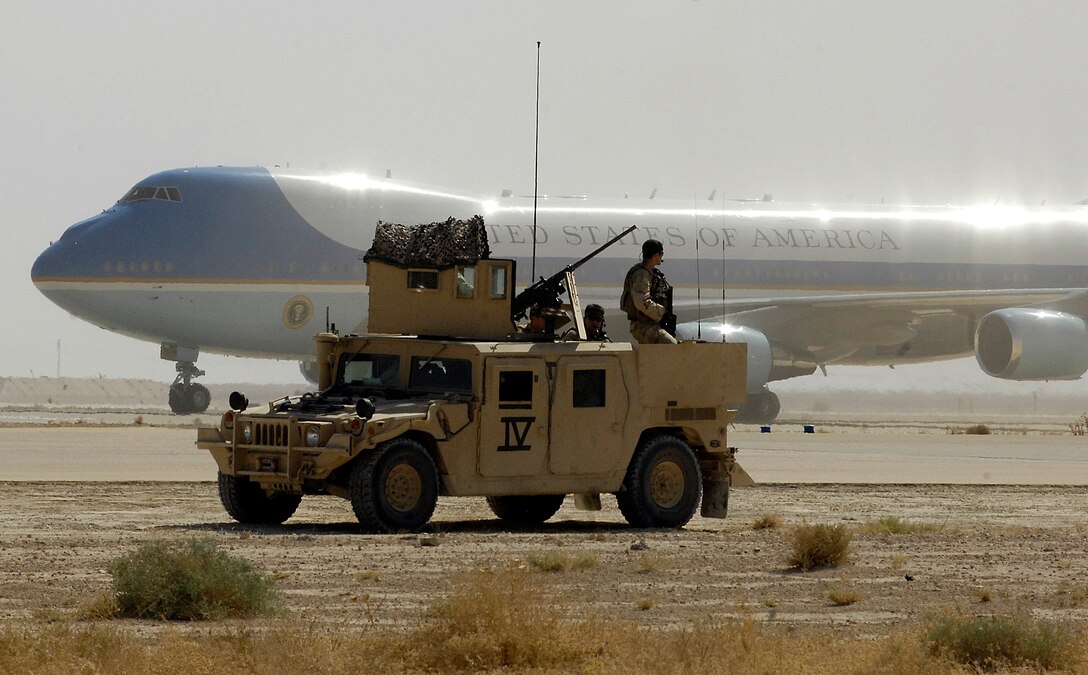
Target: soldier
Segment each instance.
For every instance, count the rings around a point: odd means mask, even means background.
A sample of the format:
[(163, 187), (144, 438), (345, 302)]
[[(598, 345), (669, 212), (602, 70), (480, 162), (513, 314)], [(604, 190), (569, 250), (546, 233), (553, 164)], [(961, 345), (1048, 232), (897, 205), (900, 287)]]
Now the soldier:
[(629, 316), (631, 336), (639, 343), (677, 344), (676, 339), (659, 323), (664, 319), (671, 317), (671, 303), (668, 298), (671, 293), (671, 287), (665, 279), (664, 274), (658, 269), (663, 257), (663, 245), (659, 240), (649, 239), (642, 243), (642, 262), (632, 267), (627, 273), (621, 298), (620, 307)]
[[(605, 325), (605, 319), (603, 307), (597, 304), (590, 304), (586, 306), (583, 319), (588, 340), (592, 341), (611, 342), (604, 329)], [(561, 337), (561, 341), (578, 341), (577, 327), (570, 327)]]

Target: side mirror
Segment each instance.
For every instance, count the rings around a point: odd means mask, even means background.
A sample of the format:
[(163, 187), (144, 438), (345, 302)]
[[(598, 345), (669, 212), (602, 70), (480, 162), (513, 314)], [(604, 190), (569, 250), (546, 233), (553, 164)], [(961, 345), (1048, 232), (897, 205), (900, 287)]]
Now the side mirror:
[(233, 391), (229, 396), (228, 403), (231, 409), (240, 412), (244, 411), (248, 407), (249, 401), (244, 395), (237, 391)]

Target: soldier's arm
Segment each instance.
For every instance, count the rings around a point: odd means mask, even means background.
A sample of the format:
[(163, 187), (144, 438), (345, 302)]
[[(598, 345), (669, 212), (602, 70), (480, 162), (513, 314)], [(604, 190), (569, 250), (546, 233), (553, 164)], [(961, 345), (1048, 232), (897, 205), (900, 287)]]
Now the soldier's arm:
[(649, 270), (639, 270), (633, 275), (631, 293), (635, 305), (641, 312), (656, 321), (658, 321), (664, 316), (667, 311), (665, 307), (653, 301), (650, 296), (651, 277)]

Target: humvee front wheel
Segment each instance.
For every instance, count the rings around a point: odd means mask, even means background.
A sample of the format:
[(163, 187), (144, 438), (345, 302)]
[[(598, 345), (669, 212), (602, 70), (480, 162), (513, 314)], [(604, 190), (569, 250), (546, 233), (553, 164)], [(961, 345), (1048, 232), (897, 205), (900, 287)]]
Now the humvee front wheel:
[(623, 483), (624, 489), (616, 494), (618, 505), (626, 520), (635, 527), (681, 527), (691, 519), (700, 501), (702, 489), (700, 470), (692, 450), (684, 441), (673, 436), (663, 435), (649, 439), (636, 450)]
[(487, 497), (488, 505), (496, 516), (502, 520), (512, 524), (521, 525), (535, 525), (542, 524), (553, 516), (560, 508), (566, 495), (514, 495), (512, 496), (495, 496)]
[(428, 522), (436, 506), (439, 486), (438, 474), (434, 461), (419, 442), (406, 438), (397, 438), (379, 445), (372, 453), (357, 463), (351, 473), (350, 482), (351, 503), (357, 518), (366, 531), (389, 533), (404, 531), (418, 531)]
[(301, 501), (302, 495), (280, 492), (267, 493), (260, 485), (244, 477), (226, 475), (219, 471), (218, 476), (218, 491), (221, 502), (228, 514), (237, 521), (244, 524), (281, 524), (293, 515)]

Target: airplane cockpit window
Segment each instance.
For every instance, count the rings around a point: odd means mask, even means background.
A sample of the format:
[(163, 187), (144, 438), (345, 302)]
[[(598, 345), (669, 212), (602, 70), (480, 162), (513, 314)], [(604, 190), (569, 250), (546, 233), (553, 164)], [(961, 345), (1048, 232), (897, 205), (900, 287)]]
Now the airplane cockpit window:
[(128, 203), (147, 200), (156, 200), (176, 202), (182, 202), (180, 191), (177, 187), (143, 186), (136, 186), (129, 191), (120, 201), (124, 203)]

